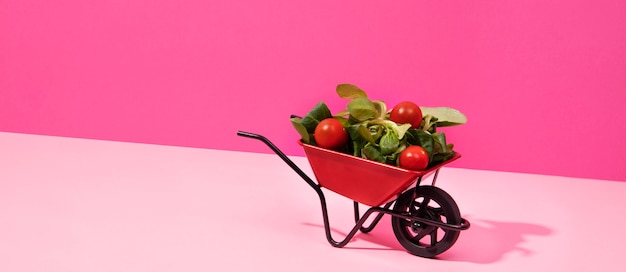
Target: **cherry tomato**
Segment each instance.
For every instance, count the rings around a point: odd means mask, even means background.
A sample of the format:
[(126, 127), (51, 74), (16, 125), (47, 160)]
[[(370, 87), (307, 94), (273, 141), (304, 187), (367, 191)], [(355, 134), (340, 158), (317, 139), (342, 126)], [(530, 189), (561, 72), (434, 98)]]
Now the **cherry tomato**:
[(404, 101), (399, 103), (394, 107), (390, 113), (390, 120), (396, 123), (401, 124), (405, 124), (410, 123), (412, 128), (417, 128), (421, 125), (422, 117), (423, 117), (422, 112), (418, 105), (412, 102), (408, 101)]
[(323, 148), (336, 150), (341, 148), (346, 145), (349, 137), (347, 132), (340, 121), (336, 119), (332, 118), (328, 118), (321, 121), (316, 127), (313, 135), (315, 140), (318, 145)]
[(399, 166), (405, 169), (413, 170), (418, 171), (424, 170), (428, 166), (429, 160), (428, 154), (425, 149), (420, 146), (413, 145), (408, 147), (400, 153), (399, 158)]

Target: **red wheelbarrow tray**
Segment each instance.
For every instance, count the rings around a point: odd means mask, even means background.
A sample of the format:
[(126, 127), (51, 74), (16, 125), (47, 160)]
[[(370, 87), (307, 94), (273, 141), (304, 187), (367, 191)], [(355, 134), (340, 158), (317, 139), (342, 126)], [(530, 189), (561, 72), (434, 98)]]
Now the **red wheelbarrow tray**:
[(443, 162), (422, 171), (413, 171), (390, 165), (319, 147), (304, 143), (299, 139), (298, 144), (302, 146), (315, 176), (320, 186), (360, 203), (370, 206), (379, 206), (393, 200), (421, 177), (427, 177), (443, 166), (461, 157), (457, 152), (453, 157)]

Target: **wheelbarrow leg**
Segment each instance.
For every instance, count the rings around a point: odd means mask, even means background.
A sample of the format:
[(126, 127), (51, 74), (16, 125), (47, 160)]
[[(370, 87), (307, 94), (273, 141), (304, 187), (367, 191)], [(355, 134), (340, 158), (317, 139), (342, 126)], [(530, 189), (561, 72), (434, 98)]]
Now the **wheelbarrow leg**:
[[(374, 219), (369, 226), (366, 227), (362, 226), (359, 228), (361, 232), (366, 233), (368, 233), (373, 230), (376, 225), (377, 225), (384, 215), (384, 213), (379, 213)], [(354, 209), (355, 223), (358, 223), (360, 219), (359, 204), (358, 202), (354, 201)], [(392, 201), (388, 203), (383, 207), (386, 211), (392, 205), (394, 201)]]
[[(324, 222), (325, 231), (327, 239), (330, 244), (335, 247), (343, 247), (354, 237), (357, 232), (362, 229), (366, 229), (366, 232), (371, 231), (376, 224), (380, 219), (384, 213), (389, 211), (385, 208), (379, 207), (371, 207), (364, 213), (363, 217), (358, 220), (355, 225), (349, 233), (345, 236), (343, 240), (339, 241), (334, 240), (331, 232), (327, 209), (326, 208), (326, 203), (323, 195), (320, 195), (320, 200), (322, 204), (322, 210)], [(378, 212), (380, 214), (377, 216), (378, 220), (373, 221), (372, 225), (367, 228), (363, 228), (363, 225), (365, 222), (374, 212)]]

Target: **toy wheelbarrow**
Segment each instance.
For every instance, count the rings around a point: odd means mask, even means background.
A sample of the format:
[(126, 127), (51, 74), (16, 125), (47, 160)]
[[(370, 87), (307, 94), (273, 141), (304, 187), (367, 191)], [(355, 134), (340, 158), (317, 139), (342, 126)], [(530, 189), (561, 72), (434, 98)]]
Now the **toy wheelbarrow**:
[[(399, 243), (410, 253), (422, 257), (431, 258), (451, 248), (457, 240), (461, 231), (470, 228), (470, 223), (462, 217), (455, 201), (447, 192), (435, 186), (436, 178), (441, 167), (459, 158), (458, 153), (450, 159), (423, 171), (412, 171), (303, 143), (297, 142), (303, 147), (318, 184), (307, 175), (266, 137), (252, 133), (240, 131), (236, 135), (261, 140), (315, 190), (320, 199), (326, 237), (329, 243), (335, 247), (344, 247), (358, 231), (367, 233), (374, 229), (385, 213), (391, 215), (392, 228)], [(321, 188), (325, 188), (354, 201), (355, 226), (342, 241), (334, 240), (331, 233), (325, 197)], [(434, 173), (431, 185), (420, 185), (421, 180)], [(371, 207), (361, 216), (359, 210), (360, 203)], [(367, 219), (374, 213), (378, 213), (368, 226), (364, 226)]]

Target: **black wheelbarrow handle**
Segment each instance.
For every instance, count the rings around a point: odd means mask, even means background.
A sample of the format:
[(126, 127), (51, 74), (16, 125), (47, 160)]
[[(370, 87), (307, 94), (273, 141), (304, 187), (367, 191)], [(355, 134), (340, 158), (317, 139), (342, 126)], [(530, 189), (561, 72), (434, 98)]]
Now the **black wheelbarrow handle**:
[(317, 194), (322, 193), (318, 184), (314, 181), (299, 168), (293, 161), (268, 139), (261, 135), (249, 132), (242, 131), (238, 131), (237, 134), (239, 136), (256, 139), (261, 141), (264, 143), (275, 153), (288, 165), (302, 178), (314, 189), (319, 192)]
[[(331, 233), (327, 207), (325, 197), (320, 185), (314, 181), (307, 175), (290, 159), (283, 152), (264, 136), (258, 134), (242, 131), (238, 131), (237, 134), (239, 136), (256, 139), (263, 142), (287, 164), (302, 178), (315, 190), (319, 198), (321, 206), (323, 218), (326, 237), (328, 242), (335, 247), (342, 247), (346, 245), (358, 231), (367, 232), (371, 231), (375, 225), (379, 222), (383, 214), (391, 212), (389, 209), (393, 202), (389, 202), (383, 207), (372, 207), (365, 212), (362, 217), (359, 215), (358, 202), (354, 201), (355, 220), (356, 224), (346, 237), (341, 241), (334, 240)], [(375, 212), (378, 212), (378, 214), (368, 227), (364, 227), (364, 225), (369, 216)]]

